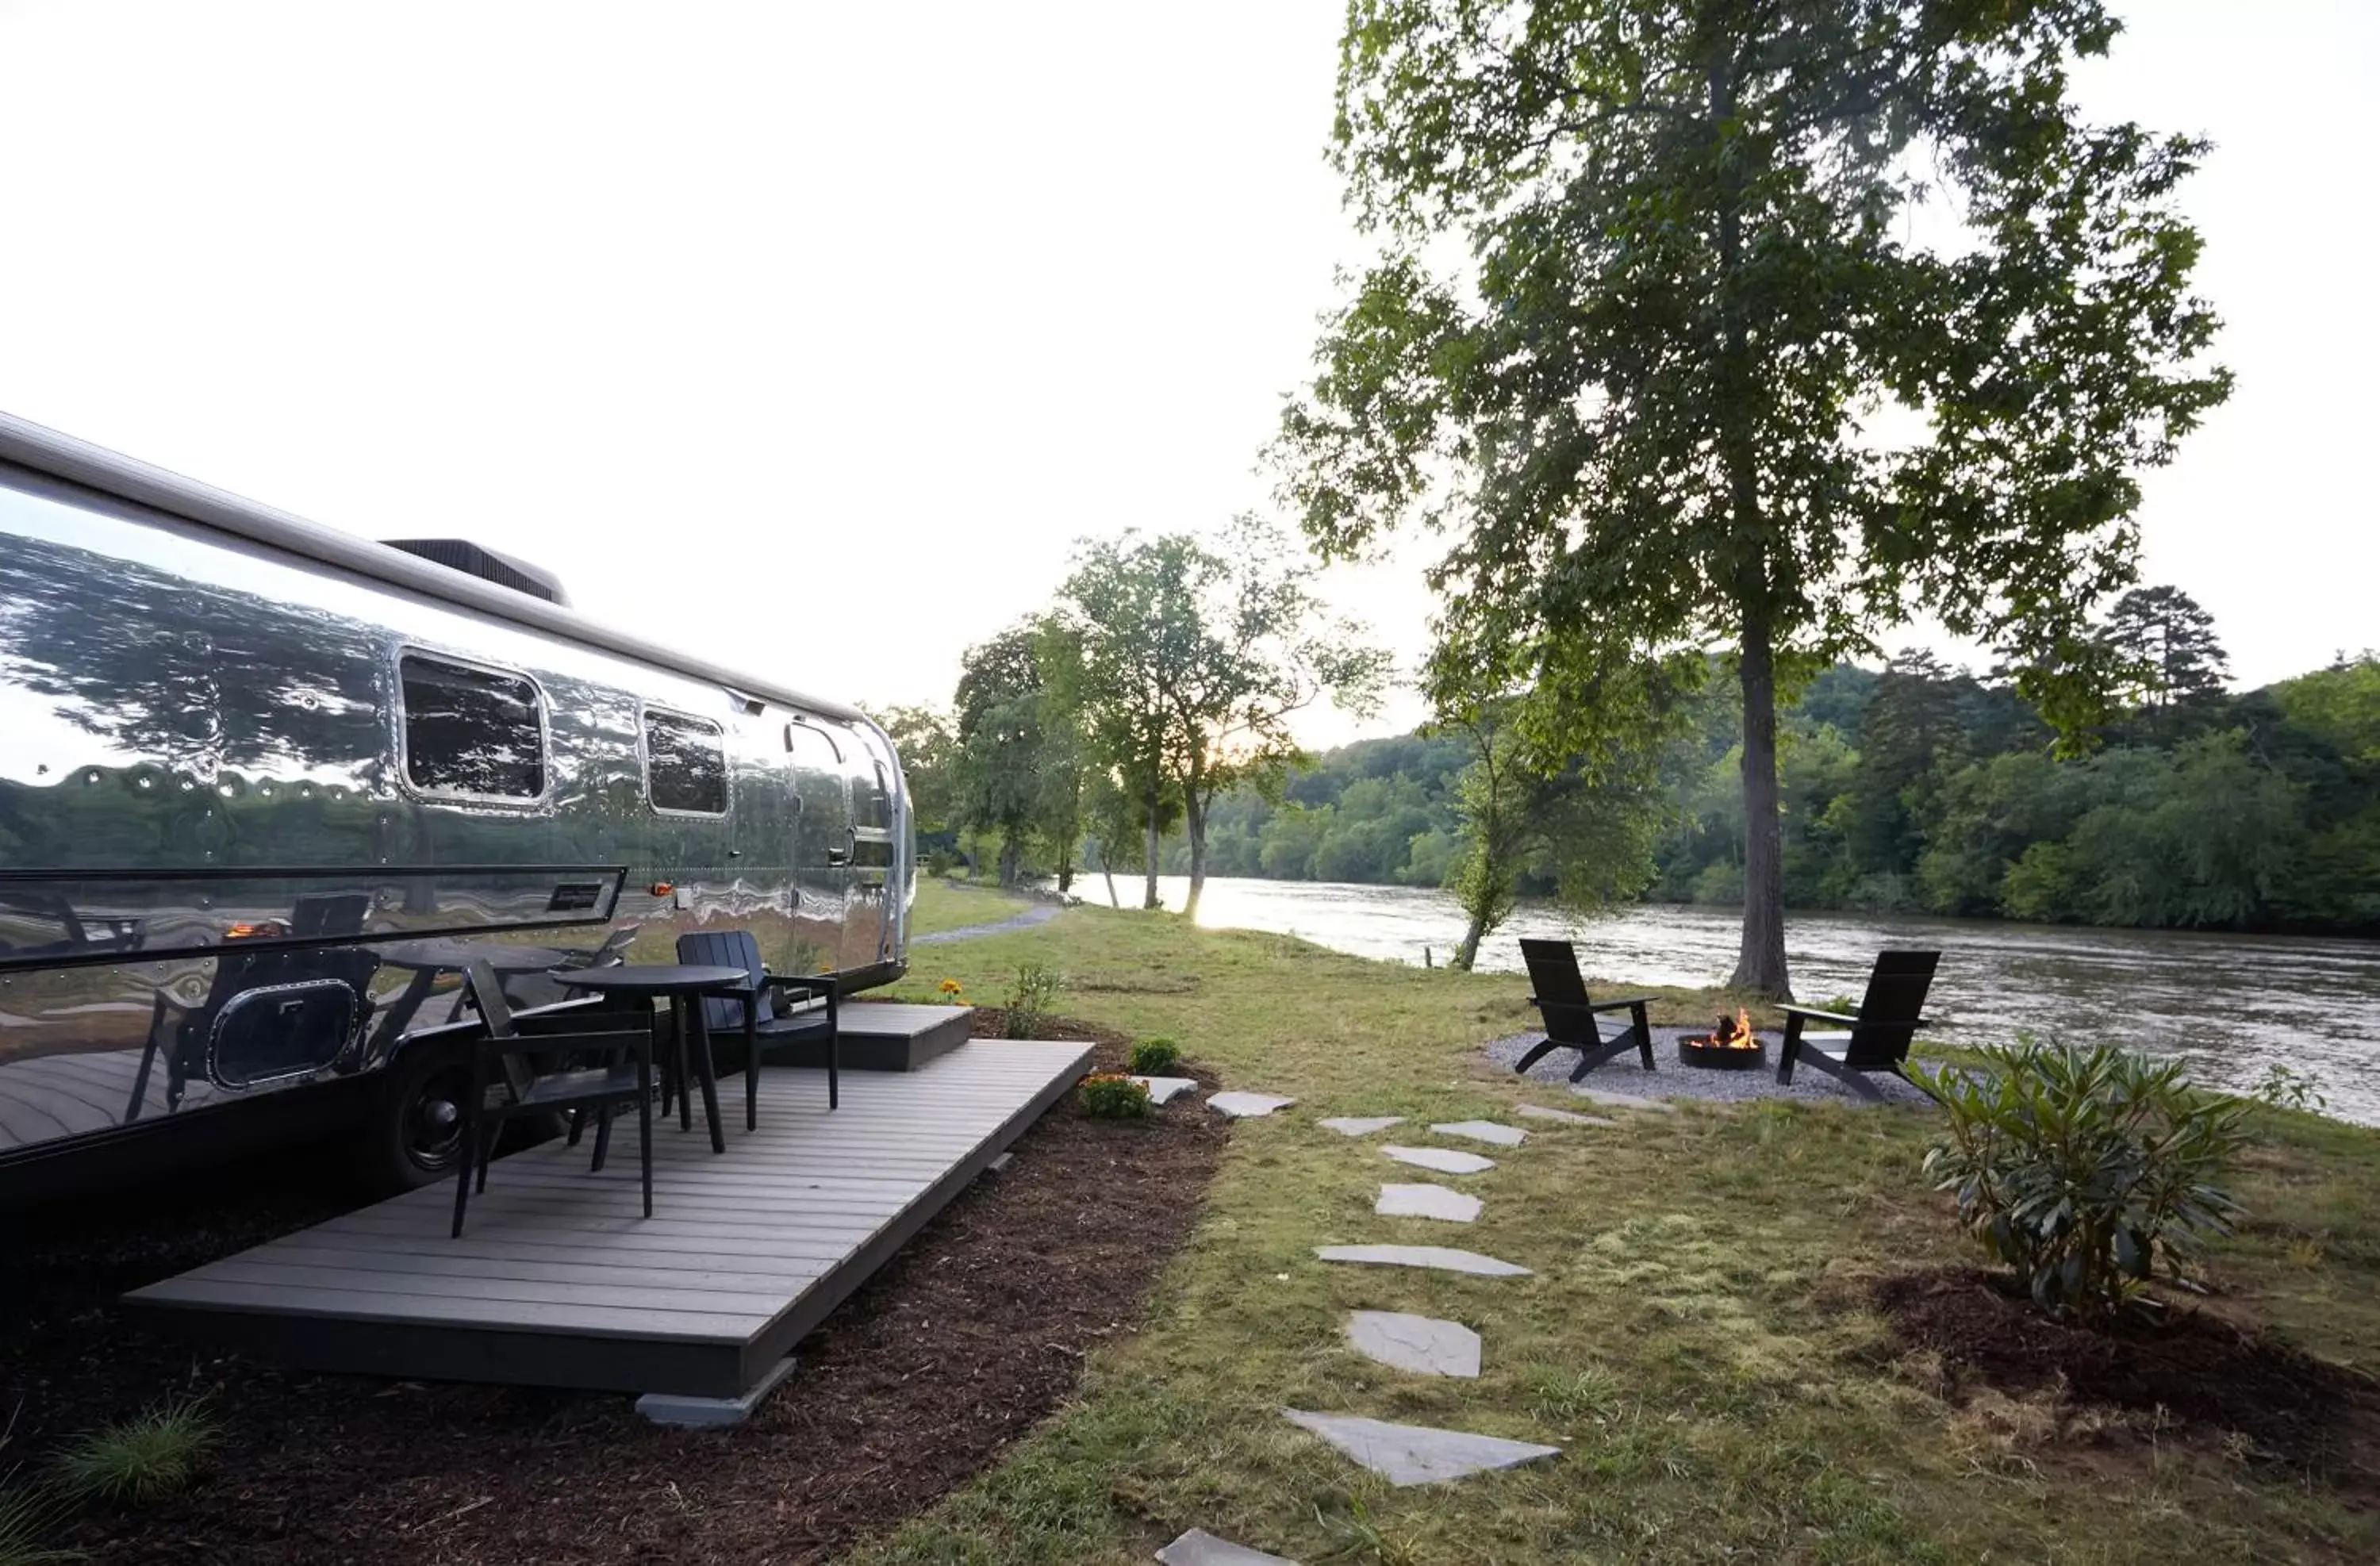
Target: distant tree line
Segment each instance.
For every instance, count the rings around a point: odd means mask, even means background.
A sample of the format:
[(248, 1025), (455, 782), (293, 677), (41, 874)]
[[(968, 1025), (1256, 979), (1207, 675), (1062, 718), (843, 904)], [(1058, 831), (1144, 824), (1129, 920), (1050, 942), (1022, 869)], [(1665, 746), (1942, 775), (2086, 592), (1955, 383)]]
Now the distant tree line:
[[(2380, 933), (2380, 662), (2370, 652), (2256, 691), (2226, 692), (2227, 659), (2205, 614), (2182, 592), (2158, 587), (2127, 593), (2102, 624), (2102, 636), (2125, 672), (2124, 700), (2084, 755), (2058, 758), (2050, 729), (2005, 676), (1949, 669), (1925, 651), (1902, 652), (1879, 672), (1840, 663), (1812, 677), (1779, 712), (1784, 878), (1789, 906), (1803, 909), (1906, 912), (2133, 927)], [(1455, 888), (1471, 908), (1479, 841), (1496, 830), (1481, 795), (1486, 759), (1473, 735), (1446, 731), (1363, 741), (1330, 751), (1281, 777), (1227, 788), (1206, 809), (1205, 868), (1213, 875)], [(1620, 830), (1608, 790), (1601, 820), (1540, 795), (1521, 804), (1536, 832), (1512, 834), (1505, 896), (1579, 897), (1563, 883), (1599, 854), (1612, 876), (1601, 894), (1718, 905), (1742, 901), (1744, 854), (1736, 714), (1726, 690), (1712, 687), (1657, 762), (1659, 783), (1641, 842)], [(1191, 868), (1187, 835), (1169, 827), (1159, 844), (1160, 868), (1178, 875)], [(1484, 934), (1508, 913), (1489, 906), (1475, 920)], [(1026, 857), (1054, 870), (1045, 845)]]

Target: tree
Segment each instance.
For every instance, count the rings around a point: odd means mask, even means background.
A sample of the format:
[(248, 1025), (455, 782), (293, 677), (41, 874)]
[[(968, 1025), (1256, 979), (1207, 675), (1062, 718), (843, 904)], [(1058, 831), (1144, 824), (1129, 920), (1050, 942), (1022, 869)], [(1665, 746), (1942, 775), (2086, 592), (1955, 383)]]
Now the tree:
[[(1433, 577), (1445, 601), (1427, 682), (1433, 695), (1484, 670), (1535, 687), (1545, 724), (1574, 731), (1552, 756), (1619, 740), (1597, 697), (1615, 674), (1727, 647), (1742, 699), (1746, 907), (1736, 986), (1787, 995), (1776, 721), (1779, 689), (1918, 609), (2013, 656), (2047, 718), (2069, 733), (2097, 718), (2109, 673), (2086, 615), (2134, 573), (2137, 469), (2162, 464), (2230, 382), (2199, 364), (2217, 322), (2188, 287), (2200, 242), (2170, 203), (2204, 143), (2082, 122), (2065, 91), (2072, 60), (2105, 53), (2119, 29), (2099, 0), (1352, 0), (1342, 48), (1335, 158), (1356, 212), (1386, 248), (1324, 334), (1313, 386), (1283, 413), (1284, 493), (1319, 550), (1354, 555), (1415, 514), (1453, 538)], [(1467, 245), (1468, 273), (1435, 279), (1420, 254), (1440, 234)], [(1940, 196), (1948, 220), (1921, 232), (1916, 209)]]
[[(1184, 912), (1195, 917), (1207, 875), (1207, 819), (1217, 795), (1238, 783), (1272, 790), (1302, 754), (1289, 729), (1289, 719), (1326, 695), (1358, 713), (1371, 709), (1388, 669), (1387, 655), (1364, 644), (1360, 628), (1329, 613), (1314, 590), (1315, 565), (1289, 550), (1276, 531), (1241, 517), (1212, 550), (1187, 535), (1089, 541), (1062, 591), (1084, 642), (1085, 688), (1120, 757), (1148, 769), (1152, 802), (1158, 776), (1166, 775), (1182, 805), (1190, 854), (1190, 886)], [(1155, 805), (1151, 804), (1149, 902), (1154, 906)]]
[(1021, 880), (1023, 853), (1028, 841), (1038, 841), (1051, 850), (1062, 892), (1069, 885), (1082, 817), (1084, 748), (1072, 681), (1052, 673), (1071, 668), (1076, 654), (1070, 631), (1045, 618), (1022, 622), (964, 654), (955, 697), (954, 810), (959, 820), (998, 838), (1001, 884), (1013, 887)]
[(2184, 591), (2168, 585), (2130, 589), (2118, 599), (2106, 617), (2103, 633), (2123, 667), (2128, 681), (2149, 716), (2151, 733), (2168, 738), (2172, 717), (2184, 707), (2202, 707), (2223, 692), (2229, 676), (2228, 655), (2215, 634), (2212, 616)]
[(872, 714), (895, 746), (908, 790), (913, 821), (921, 837), (948, 832), (956, 799), (955, 756), (958, 740), (950, 717), (932, 708), (919, 705), (892, 706)]

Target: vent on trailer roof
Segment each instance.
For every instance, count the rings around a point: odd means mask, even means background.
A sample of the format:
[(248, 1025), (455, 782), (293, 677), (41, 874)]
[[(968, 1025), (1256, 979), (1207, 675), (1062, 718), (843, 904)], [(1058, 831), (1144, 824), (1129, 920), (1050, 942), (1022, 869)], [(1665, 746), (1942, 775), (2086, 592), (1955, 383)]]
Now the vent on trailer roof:
[(386, 540), (387, 545), (450, 568), (567, 609), (570, 601), (558, 577), (541, 568), (499, 553), (468, 540), (442, 539)]

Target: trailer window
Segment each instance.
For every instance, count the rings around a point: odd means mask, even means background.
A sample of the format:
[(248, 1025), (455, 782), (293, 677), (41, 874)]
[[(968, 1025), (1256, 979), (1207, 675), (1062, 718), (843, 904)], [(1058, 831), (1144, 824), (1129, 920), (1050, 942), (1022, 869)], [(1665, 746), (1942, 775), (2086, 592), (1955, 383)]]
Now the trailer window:
[(650, 709), (643, 716), (648, 797), (655, 811), (722, 817), (728, 808), (728, 786), (721, 728), (717, 723)]
[(891, 793), (885, 771), (880, 763), (872, 763), (872, 776), (863, 774), (855, 780), (855, 825), (863, 830), (888, 830), (892, 827), (891, 809)]
[(534, 683), (520, 675), (478, 668), (416, 654), (405, 654), (400, 660), (407, 778), (422, 791), (484, 798), (535, 799), (545, 793), (546, 766), (540, 692)]

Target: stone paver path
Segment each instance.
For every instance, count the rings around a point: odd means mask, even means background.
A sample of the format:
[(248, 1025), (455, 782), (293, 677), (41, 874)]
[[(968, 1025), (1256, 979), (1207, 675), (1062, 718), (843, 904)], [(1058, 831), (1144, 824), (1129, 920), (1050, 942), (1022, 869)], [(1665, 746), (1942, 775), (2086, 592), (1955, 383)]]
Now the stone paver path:
[(1345, 1329), (1350, 1346), (1377, 1362), (1416, 1374), (1475, 1379), (1480, 1371), (1481, 1340), (1477, 1333), (1459, 1323), (1404, 1313), (1357, 1311), (1351, 1314)]
[(1524, 1117), (1568, 1124), (1606, 1127), (1617, 1126), (1620, 1123), (1607, 1117), (1585, 1115), (1534, 1104), (1518, 1105), (1515, 1112)]
[(1428, 1128), (1437, 1135), (1461, 1137), (1506, 1147), (1517, 1147), (1524, 1142), (1527, 1133), (1516, 1128), (1488, 1121), (1472, 1120), (1461, 1122), (1435, 1123)]
[(1164, 1566), (1297, 1566), (1296, 1561), (1233, 1544), (1199, 1529), (1191, 1529), (1156, 1552), (1156, 1560)]
[(1200, 1085), (1194, 1079), (1166, 1076), (1133, 1075), (1129, 1079), (1144, 1086), (1148, 1091), (1150, 1101), (1153, 1106), (1162, 1106), (1182, 1094), (1195, 1090)]
[(1335, 1117), (1321, 1119), (1316, 1123), (1349, 1137), (1366, 1136), (1403, 1123), (1404, 1116), (1380, 1116), (1377, 1117)]
[(1449, 1174), (1465, 1174), (1482, 1172), (1495, 1167), (1495, 1161), (1479, 1155), (1452, 1149), (1387, 1145), (1380, 1149), (1384, 1155), (1396, 1161)]
[(1675, 1106), (1669, 1103), (1627, 1093), (1588, 1086), (1583, 1084), (1573, 1084), (1569, 1090), (1573, 1094), (1606, 1107), (1650, 1111), (1667, 1113), (1676, 1113)]
[(1213, 1095), (1207, 1101), (1209, 1107), (1233, 1119), (1264, 1117), (1295, 1103), (1295, 1099), (1250, 1092), (1228, 1091)]
[(1466, 1250), (1444, 1247), (1395, 1244), (1362, 1244), (1317, 1247), (1316, 1255), (1322, 1260), (1366, 1265), (1394, 1266), (1449, 1271), (1485, 1277), (1530, 1276), (1529, 1269)]
[(1481, 1198), (1431, 1184), (1384, 1184), (1376, 1201), (1375, 1214), (1394, 1217), (1417, 1217), (1465, 1223), (1475, 1221), (1483, 1208)]
[(1354, 1461), (1402, 1487), (1448, 1480), (1489, 1469), (1509, 1467), (1559, 1454), (1560, 1449), (1458, 1431), (1394, 1424), (1363, 1417), (1284, 1409), (1285, 1417), (1331, 1444)]

